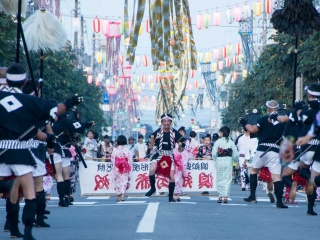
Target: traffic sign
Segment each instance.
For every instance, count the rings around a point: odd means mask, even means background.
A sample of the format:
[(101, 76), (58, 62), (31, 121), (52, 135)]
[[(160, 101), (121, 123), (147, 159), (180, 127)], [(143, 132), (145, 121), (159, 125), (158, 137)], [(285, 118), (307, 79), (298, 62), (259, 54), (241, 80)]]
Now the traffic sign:
[(200, 129), (196, 129), (193, 131), (198, 132), (205, 132), (206, 129), (204, 129), (198, 128)]

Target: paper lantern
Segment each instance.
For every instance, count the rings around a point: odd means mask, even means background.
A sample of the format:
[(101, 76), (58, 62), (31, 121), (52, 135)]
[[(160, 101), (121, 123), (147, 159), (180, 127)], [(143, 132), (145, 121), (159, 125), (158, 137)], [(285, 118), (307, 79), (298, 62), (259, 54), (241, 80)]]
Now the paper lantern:
[(235, 82), (237, 80), (238, 76), (237, 72), (233, 72), (232, 74), (232, 78)]
[(148, 58), (145, 54), (143, 57), (143, 64), (146, 68), (148, 65)]
[(151, 82), (149, 85), (149, 89), (152, 90), (153, 90), (154, 86), (155, 85)]
[(96, 16), (93, 20), (93, 28), (95, 33), (99, 33), (100, 31), (100, 19), (97, 17)]
[(190, 77), (193, 78), (194, 78), (194, 70), (192, 68), (190, 71)]
[(97, 86), (99, 86), (101, 82), (97, 80), (95, 82), (96, 87)]
[(241, 47), (240, 43), (237, 43), (236, 46), (235, 52), (238, 56), (241, 52)]
[(102, 52), (99, 51), (96, 56), (96, 60), (99, 65), (102, 61)]
[(225, 47), (224, 46), (221, 50), (221, 54), (223, 58), (226, 58), (227, 54), (227, 48)]
[(152, 98), (152, 102), (155, 102), (156, 97), (153, 95)]
[(138, 95), (137, 98), (138, 101), (142, 100), (141, 99), (141, 95)]
[(151, 83), (153, 82), (153, 77), (150, 73), (148, 76), (148, 82)]
[(132, 20), (129, 20), (128, 23), (128, 29), (130, 35), (132, 28)]
[(228, 44), (226, 49), (227, 51), (227, 56), (230, 56), (232, 52), (232, 45), (230, 44)]
[(137, 90), (139, 94), (140, 93), (142, 89), (141, 90), (141, 86), (137, 86)]
[(107, 20), (102, 20), (102, 32), (106, 37), (109, 33), (109, 21)]
[(205, 63), (209, 63), (211, 60), (211, 53), (210, 52), (206, 52), (205, 57)]
[(231, 65), (231, 61), (230, 58), (226, 58), (226, 66), (228, 69)]
[(251, 16), (251, 10), (250, 5), (246, 4), (243, 6), (243, 17), (246, 18), (250, 18)]
[(200, 82), (196, 81), (194, 83), (194, 88), (197, 89), (199, 88), (199, 83)]
[(137, 88), (137, 83), (135, 82), (133, 82), (132, 85), (133, 90), (136, 90)]
[(231, 8), (228, 8), (226, 12), (226, 20), (228, 24), (231, 24), (233, 21), (232, 11)]
[(240, 7), (238, 6), (236, 6), (234, 10), (234, 18), (236, 22), (239, 22), (241, 20), (242, 16), (242, 12)]
[(192, 87), (190, 83), (188, 83), (187, 88), (190, 92), (192, 89)]
[(219, 50), (216, 48), (213, 50), (214, 60), (218, 60), (219, 58)]
[(237, 56), (235, 54), (233, 57), (233, 63), (235, 66), (238, 62)]
[(211, 65), (212, 69), (212, 72), (216, 72), (218, 67), (218, 64), (216, 62), (212, 63), (212, 67)]
[(224, 66), (223, 61), (219, 61), (218, 64), (218, 68), (220, 71), (224, 69), (223, 68)]
[(273, 1), (271, 0), (265, 0), (265, 10), (267, 14), (271, 14), (273, 9)]
[(204, 16), (204, 26), (207, 30), (210, 26), (211, 16), (207, 11)]
[(73, 28), (74, 32), (79, 32), (80, 28), (80, 19), (78, 17), (74, 17), (73, 19), (73, 23), (71, 24), (73, 24)]
[(149, 17), (146, 21), (146, 32), (149, 33), (150, 33), (150, 21)]
[(197, 27), (200, 31), (203, 27), (204, 21), (204, 19), (203, 15), (199, 13), (197, 16)]
[(243, 78), (246, 78), (247, 77), (247, 73), (248, 73), (246, 69), (244, 69), (243, 72)]
[(140, 65), (140, 56), (138, 55), (136, 55), (135, 60), (136, 67), (139, 67)]
[(148, 96), (145, 96), (145, 101), (148, 102)]
[(201, 52), (199, 52), (197, 53), (198, 63), (202, 63), (203, 61), (203, 53)]
[(160, 78), (159, 74), (156, 74), (155, 82), (158, 83), (159, 83)]
[(218, 78), (218, 83), (221, 85), (223, 82), (223, 75), (219, 75)]
[(88, 75), (87, 78), (87, 82), (88, 84), (92, 84), (93, 76), (92, 75)]
[(238, 58), (238, 62), (241, 63), (243, 62), (243, 54), (239, 54)]
[(213, 23), (215, 26), (219, 26), (221, 21), (221, 14), (218, 10), (214, 12), (213, 17)]
[(146, 76), (147, 75), (143, 74), (141, 80), (142, 83), (146, 83)]
[(260, 16), (262, 12), (262, 4), (259, 0), (255, 2), (253, 11), (256, 16)]
[(139, 84), (140, 82), (140, 76), (138, 74), (136, 77), (136, 83)]
[(111, 96), (115, 95), (116, 94), (118, 90), (117, 89), (114, 85), (109, 85), (111, 86), (107, 86), (107, 93)]

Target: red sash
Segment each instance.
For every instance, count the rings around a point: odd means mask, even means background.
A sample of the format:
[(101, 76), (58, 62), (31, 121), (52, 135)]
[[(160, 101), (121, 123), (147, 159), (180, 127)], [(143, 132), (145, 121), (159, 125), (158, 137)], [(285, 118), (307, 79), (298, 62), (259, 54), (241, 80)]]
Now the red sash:
[(268, 168), (266, 167), (264, 167), (260, 169), (259, 181), (260, 181), (268, 183), (272, 181), (271, 176), (271, 174)]
[(176, 154), (175, 156), (174, 154), (174, 160), (175, 168), (179, 168), (177, 169), (181, 171), (183, 170), (183, 165), (182, 156), (180, 154)]
[(115, 160), (115, 166), (117, 167), (120, 174), (125, 173), (129, 173), (131, 170), (131, 168), (129, 164), (128, 163), (128, 162), (127, 158), (120, 158), (116, 157)]
[(172, 161), (170, 156), (162, 156), (160, 160), (157, 163), (157, 167), (156, 174), (165, 176), (166, 177), (170, 177), (170, 173), (171, 169)]

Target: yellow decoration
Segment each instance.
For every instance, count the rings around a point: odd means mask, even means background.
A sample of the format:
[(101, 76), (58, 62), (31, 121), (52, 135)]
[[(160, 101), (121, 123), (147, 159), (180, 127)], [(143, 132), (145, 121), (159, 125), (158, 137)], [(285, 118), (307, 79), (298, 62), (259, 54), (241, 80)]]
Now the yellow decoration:
[(138, 86), (137, 89), (138, 93), (142, 92), (141, 91), (141, 86)]
[(212, 72), (216, 72), (217, 70), (218, 64), (215, 62), (213, 62), (211, 68), (212, 66)]
[(98, 51), (100, 52), (97, 53), (96, 60), (99, 65), (102, 61), (102, 52)]
[(243, 78), (246, 78), (248, 73), (246, 69), (244, 69), (243, 72)]
[(151, 82), (149, 85), (150, 90), (153, 90), (154, 86), (155, 85)]
[(259, 0), (255, 2), (253, 11), (256, 16), (260, 16), (262, 12), (262, 4)]
[(211, 53), (210, 52), (206, 52), (205, 57), (205, 62), (208, 63), (211, 61)]
[(218, 78), (218, 83), (221, 85), (223, 82), (223, 75), (219, 75)]
[(134, 91), (135, 89), (136, 91), (137, 85), (137, 83), (135, 82), (133, 82), (132, 86)]

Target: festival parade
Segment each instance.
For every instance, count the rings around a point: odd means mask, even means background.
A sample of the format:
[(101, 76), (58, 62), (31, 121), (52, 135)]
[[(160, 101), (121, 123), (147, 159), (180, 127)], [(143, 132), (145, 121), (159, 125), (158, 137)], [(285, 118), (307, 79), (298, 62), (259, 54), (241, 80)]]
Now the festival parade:
[(81, 0), (0, 0), (0, 240), (15, 238), (26, 240), (134, 240), (255, 239), (259, 240), (280, 239), (320, 239), (320, 126), (320, 30), (320, 0)]

